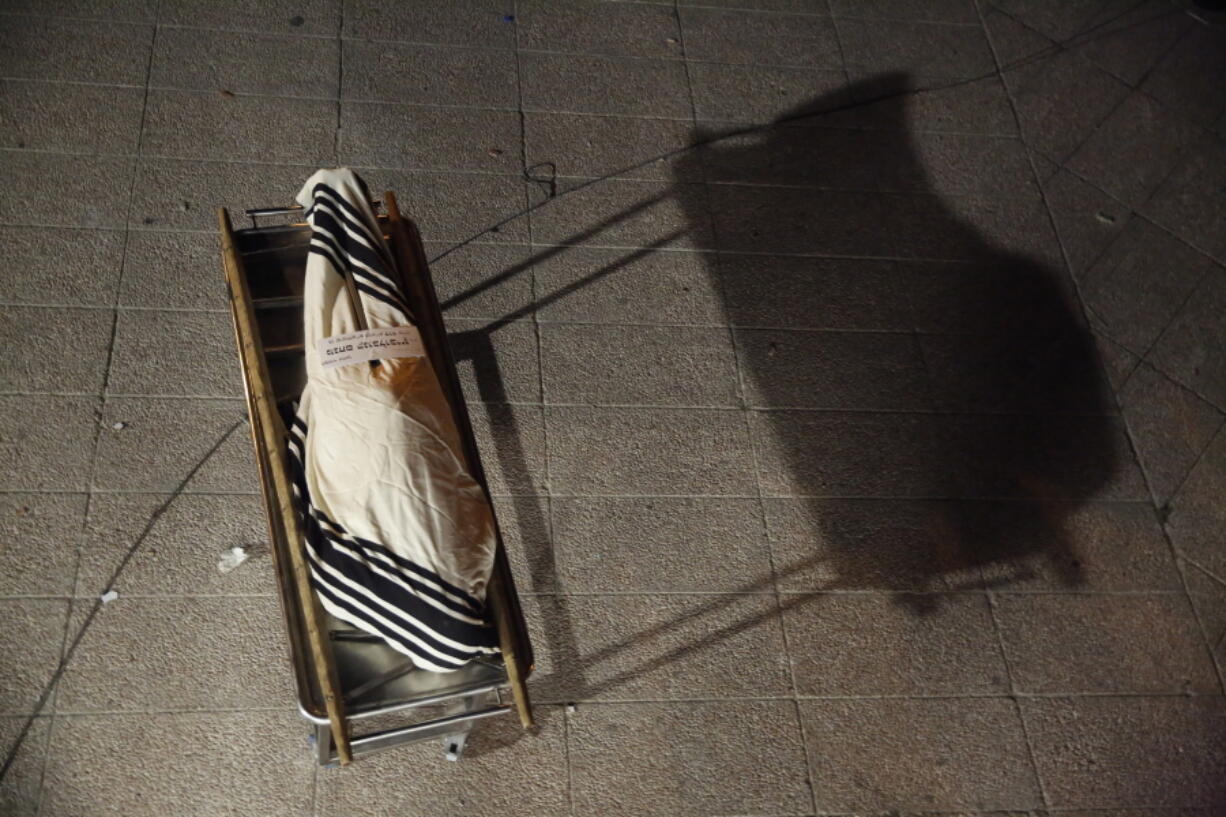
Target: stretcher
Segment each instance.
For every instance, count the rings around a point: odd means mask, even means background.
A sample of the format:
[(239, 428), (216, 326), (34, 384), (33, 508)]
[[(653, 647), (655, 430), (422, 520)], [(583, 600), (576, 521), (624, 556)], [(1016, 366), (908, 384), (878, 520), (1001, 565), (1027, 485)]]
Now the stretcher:
[[(303, 342), (302, 297), (310, 228), (301, 221), (301, 207), (248, 209), (251, 227), (235, 228), (225, 207), (218, 210), (223, 263), (243, 377), (256, 460), (270, 534), (270, 542), (300, 713), (312, 725), (309, 738), (320, 765), (347, 764), (351, 759), (407, 743), (441, 738), (447, 759), (460, 759), (469, 732), (478, 720), (515, 714), (525, 730), (534, 724), (525, 681), (533, 668), (532, 648), (500, 533), (486, 600), (486, 613), (498, 633), (500, 655), (475, 660), (454, 672), (431, 672), (414, 666), (406, 656), (374, 637), (324, 613), (310, 584), (303, 554), (302, 529), (293, 503), (287, 460), (287, 434), (281, 410), (301, 393), (306, 381)], [(460, 433), (468, 470), (490, 496), (417, 226), (399, 212), (394, 193), (372, 202), (395, 260), (402, 287)]]

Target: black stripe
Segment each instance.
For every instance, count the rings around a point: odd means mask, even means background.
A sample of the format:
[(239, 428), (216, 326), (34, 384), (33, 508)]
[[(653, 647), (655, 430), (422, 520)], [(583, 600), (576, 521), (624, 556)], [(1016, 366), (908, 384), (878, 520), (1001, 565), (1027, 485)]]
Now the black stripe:
[[(363, 549), (368, 549), (388, 557), (394, 564), (427, 580), (436, 583), (445, 590), (467, 603), (470, 609), (465, 612), (476, 617), (484, 617), (484, 603), (462, 589), (448, 582), (429, 569), (397, 553), (383, 545), (374, 541), (354, 536), (322, 510), (312, 505), (312, 511), (317, 514), (324, 523), (338, 532), (349, 545), (355, 543)], [(299, 444), (304, 446), (308, 427), (300, 417), (294, 416), (294, 428), (291, 435), (300, 430), (297, 435)], [(306, 493), (305, 474), (300, 484), (304, 494), (310, 496)], [(295, 459), (295, 465), (300, 465)]]
[(384, 625), (370, 618), (364, 613), (338, 595), (338, 591), (333, 589), (312, 570), (311, 579), (313, 588), (334, 605), (344, 611), (348, 617), (364, 623), (372, 630), (376, 632), (392, 645), (409, 654), (422, 663), (435, 666), (454, 669), (462, 666), (465, 661), (455, 662), (446, 658), (433, 655)]
[[(463, 656), (467, 654), (438, 641), (422, 628), (427, 628), (436, 634), (472, 648), (493, 648), (497, 646), (496, 634), (491, 627), (458, 620), (439, 610), (393, 581), (375, 572), (364, 562), (333, 550), (333, 534), (323, 528), (313, 514), (327, 518), (323, 511), (313, 507), (302, 464), (298, 459), (297, 452), (291, 449), (291, 475), (298, 492), (298, 510), (305, 534), (321, 562), (334, 568), (348, 579), (371, 590), (375, 595), (391, 604), (400, 615), (390, 614), (404, 627), (439, 651), (449, 655)], [(438, 591), (422, 587), (432, 598), (438, 596)], [(419, 584), (406, 577), (406, 582), (416, 588)], [(343, 544), (352, 548), (353, 542), (341, 540)], [(447, 586), (442, 580), (434, 578), (440, 585)], [(419, 568), (430, 579), (429, 572)], [(471, 611), (460, 611), (471, 615)]]
[[(392, 260), (381, 239), (381, 235), (370, 235), (370, 230), (365, 221), (366, 214), (356, 208), (349, 199), (325, 183), (317, 183), (312, 194), (316, 204), (319, 200), (319, 195), (321, 191), (330, 195), (353, 220), (357, 221), (372, 242), (373, 246), (379, 247), (384, 254), (390, 266)], [(365, 182), (355, 175), (360, 188), (366, 190)], [(366, 201), (370, 198), (367, 190)], [(376, 226), (378, 219), (374, 219)], [(373, 212), (371, 216), (373, 220)]]
[[(375, 286), (387, 291), (388, 296), (380, 299), (404, 313), (400, 317), (407, 322), (410, 313), (397, 286), (388, 280), (354, 264), (351, 256), (352, 248), (356, 242), (347, 236), (333, 222), (320, 224), (321, 228), (333, 233), (340, 233), (342, 237), (336, 240), (345, 242), (344, 249), (340, 249), (332, 237), (317, 230), (313, 232), (313, 238), (335, 248), (337, 253), (345, 261), (344, 268), (338, 268), (338, 272), (348, 270), (356, 279), (360, 278)], [(320, 217), (316, 216), (316, 221), (320, 222)]]
[(353, 236), (344, 227), (351, 224), (330, 208), (317, 208), (312, 224), (323, 224), (354, 258), (358, 259), (383, 279), (386, 285), (399, 293), (399, 286), (393, 276), (389, 273), (387, 261), (379, 255), (377, 251)]

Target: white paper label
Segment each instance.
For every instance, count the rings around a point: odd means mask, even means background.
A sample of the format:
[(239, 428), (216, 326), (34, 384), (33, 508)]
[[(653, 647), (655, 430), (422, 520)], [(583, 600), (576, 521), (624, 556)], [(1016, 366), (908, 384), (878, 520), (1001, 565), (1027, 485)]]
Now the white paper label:
[(426, 353), (418, 329), (413, 326), (399, 326), (366, 330), (323, 338), (319, 341), (319, 354), (322, 368), (327, 369), (367, 362), (373, 360), (414, 357), (424, 357)]

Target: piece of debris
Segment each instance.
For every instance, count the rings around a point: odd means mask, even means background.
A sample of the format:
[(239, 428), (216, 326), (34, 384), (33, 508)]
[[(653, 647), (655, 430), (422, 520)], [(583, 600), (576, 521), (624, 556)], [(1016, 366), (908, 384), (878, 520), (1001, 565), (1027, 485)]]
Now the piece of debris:
[(182, 211), (186, 212), (190, 211), (191, 207), (191, 203), (187, 201), (182, 201), (180, 206)]
[(1096, 214), (1096, 218), (1103, 223), (1108, 224), (1114, 224), (1116, 220), (1114, 216), (1106, 212), (1101, 211)]
[(515, 21), (515, 16), (512, 14), (507, 14), (502, 17), (502, 22), (510, 23)]
[(490, 148), (488, 152), (490, 156), (501, 156), (504, 152), (500, 149), (496, 148)]
[(235, 97), (235, 93), (226, 89), (220, 89), (219, 92), (220, 95), (227, 98), (231, 98)]
[(219, 572), (226, 574), (234, 570), (249, 558), (245, 548), (241, 546), (233, 546), (222, 556), (217, 565)]
[(121, 421), (117, 421), (112, 424), (112, 429), (116, 431), (120, 431), (125, 429), (128, 427), (128, 423)]
[(299, 27), (303, 25), (305, 21), (303, 16), (295, 16), (290, 19), (289, 24), (293, 27)]
[(28, 515), (30, 510), (28, 506), (22, 506), (15, 511), (17, 516), (24, 516)]
[(567, 703), (565, 709), (566, 713), (574, 713), (576, 710), (576, 705), (573, 703)]
[(678, 43), (678, 39), (674, 37), (668, 37), (667, 39), (666, 37), (666, 42), (670, 44), (674, 44)]
[(106, 604), (116, 600), (119, 596), (118, 592), (112, 589), (104, 593), (100, 596), (100, 599), (103, 604)]

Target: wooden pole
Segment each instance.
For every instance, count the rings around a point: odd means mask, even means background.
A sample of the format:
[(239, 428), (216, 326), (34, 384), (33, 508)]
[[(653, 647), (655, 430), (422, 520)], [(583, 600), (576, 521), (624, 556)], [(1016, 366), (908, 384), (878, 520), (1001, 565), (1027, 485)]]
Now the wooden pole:
[[(402, 283), (436, 374), (452, 409), (453, 417), (464, 447), (463, 454), (471, 474), (483, 488), (489, 502), (489, 494), (459, 381), (448, 348), (445, 331), (420, 241), (408, 221), (401, 216), (394, 193), (388, 191), (382, 194)], [(535, 725), (525, 679), (532, 669), (532, 651), (500, 533), (497, 537), (493, 571), (487, 590), (487, 603), (492, 610), (506, 672), (521, 723), (525, 730)]]
[(224, 268), (235, 328), (239, 354), (243, 367), (249, 412), (251, 416), (253, 436), (266, 453), (267, 473), (272, 483), (270, 517), (279, 519), (290, 556), (301, 611), (316, 677), (323, 699), (341, 766), (351, 763), (352, 755), (337, 674), (329, 642), (322, 626), (323, 615), (311, 585), (305, 551), (305, 542), (294, 503), (286, 461), (286, 432), (277, 411), (241, 258), (238, 254), (228, 213), (224, 208), (217, 208)]

